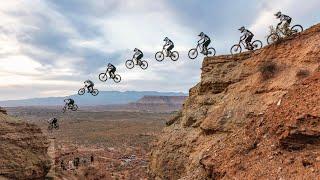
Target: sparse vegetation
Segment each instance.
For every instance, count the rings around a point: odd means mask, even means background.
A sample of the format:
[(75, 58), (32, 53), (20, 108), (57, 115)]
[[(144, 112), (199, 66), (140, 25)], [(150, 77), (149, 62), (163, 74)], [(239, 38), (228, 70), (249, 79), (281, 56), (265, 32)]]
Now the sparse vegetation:
[(311, 74), (310, 73), (307, 69), (301, 69), (297, 72), (296, 76), (300, 79), (302, 79), (307, 77)]
[(259, 67), (262, 77), (263, 80), (267, 80), (274, 77), (278, 70), (278, 67), (276, 63), (271, 61), (267, 61), (263, 63), (260, 67), (260, 69)]

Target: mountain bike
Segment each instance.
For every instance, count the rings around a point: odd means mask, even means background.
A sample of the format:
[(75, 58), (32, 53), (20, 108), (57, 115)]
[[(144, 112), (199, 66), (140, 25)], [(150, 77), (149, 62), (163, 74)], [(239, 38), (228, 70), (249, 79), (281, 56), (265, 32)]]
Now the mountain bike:
[(48, 126), (48, 130), (51, 131), (54, 129), (58, 130), (59, 128), (59, 124), (57, 123), (50, 123)]
[[(143, 60), (137, 60), (137, 64), (136, 65), (140, 66), (143, 70), (147, 69), (148, 65), (147, 61)], [(132, 60), (127, 60), (125, 64), (128, 69), (131, 69), (135, 66), (134, 59), (130, 59)]]
[(267, 38), (267, 43), (270, 44), (271, 44), (278, 41), (279, 40), (284, 37), (290, 36), (301, 32), (303, 31), (303, 27), (302, 26), (298, 24), (299, 25), (295, 25), (290, 28), (289, 33), (284, 30), (283, 28), (279, 28), (279, 26), (276, 27), (275, 31), (270, 34)]
[[(89, 93), (93, 95), (93, 96), (97, 96), (99, 93), (98, 89), (93, 89), (91, 92), (87, 90), (87, 93)], [(86, 85), (84, 88), (79, 89), (78, 94), (80, 95), (84, 95), (86, 91), (86, 87), (87, 89)]]
[(109, 78), (113, 79), (115, 83), (119, 83), (121, 80), (121, 76), (117, 74), (113, 74), (115, 75), (111, 76), (108, 69), (105, 73), (100, 73), (99, 75), (99, 79), (103, 82), (107, 81), (108, 77)]
[(78, 107), (76, 104), (74, 104), (71, 106), (67, 104), (65, 104), (65, 106), (63, 108), (63, 113), (64, 113), (68, 110), (77, 111)]
[(250, 44), (251, 47), (247, 47), (247, 45), (244, 40), (245, 39), (240, 39), (238, 44), (233, 45), (230, 50), (230, 51), (232, 55), (239, 53), (243, 52), (242, 51), (242, 47), (246, 48), (244, 49), (253, 50), (257, 50), (261, 48), (262, 48), (263, 45), (261, 41), (259, 40), (255, 40), (252, 42)]
[(156, 53), (155, 55), (155, 59), (160, 62), (164, 60), (164, 57), (170, 57), (172, 61), (177, 61), (179, 58), (179, 53), (176, 51), (169, 52), (168, 56), (165, 48), (163, 48), (163, 50)]
[(206, 52), (202, 52), (201, 53), (200, 48), (202, 48), (200, 43), (198, 43), (196, 47), (196, 48), (190, 50), (188, 54), (188, 55), (190, 59), (194, 59), (197, 58), (198, 54), (198, 49), (200, 52), (200, 53), (208, 57), (211, 56), (215, 56), (216, 52), (216, 50), (212, 47), (208, 48)]

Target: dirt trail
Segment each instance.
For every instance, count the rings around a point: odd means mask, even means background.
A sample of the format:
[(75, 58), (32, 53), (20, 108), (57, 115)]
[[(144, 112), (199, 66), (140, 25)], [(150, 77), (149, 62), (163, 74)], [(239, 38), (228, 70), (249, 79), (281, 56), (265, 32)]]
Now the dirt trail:
[[(52, 162), (55, 162), (56, 156), (55, 154), (56, 152), (56, 142), (54, 137), (50, 137), (52, 138), (48, 138), (48, 139), (50, 143), (50, 145), (48, 149), (48, 156), (49, 154), (51, 161), (52, 159)], [(56, 171), (55, 173), (56, 165), (55, 163), (52, 163), (51, 169), (50, 170), (48, 174), (47, 173), (47, 178), (52, 179), (50, 178), (54, 179), (56, 176)]]

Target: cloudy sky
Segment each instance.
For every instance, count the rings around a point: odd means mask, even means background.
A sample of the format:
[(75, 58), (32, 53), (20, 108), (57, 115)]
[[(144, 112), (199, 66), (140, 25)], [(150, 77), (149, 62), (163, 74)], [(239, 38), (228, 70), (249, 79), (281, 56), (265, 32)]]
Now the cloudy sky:
[[(231, 45), (237, 42), (240, 35), (237, 29), (243, 25), (247, 27), (256, 34), (256, 38), (264, 41), (268, 30), (268, 26), (277, 23), (272, 14), (279, 10), (293, 17), (293, 23), (297, 23), (307, 27), (320, 22), (319, 10), (320, 0), (243, 0), (239, 1), (229, 0), (220, 1), (216, 0), (124, 0), (13, 0), (0, 2), (0, 100), (19, 99), (34, 97), (61, 96), (75, 94), (79, 88), (83, 86), (83, 81), (87, 79), (93, 80), (99, 90), (148, 90), (186, 92), (199, 81), (202, 56), (195, 60), (191, 60), (186, 57), (187, 51), (196, 45), (198, 39), (197, 34), (202, 31), (212, 37), (212, 46), (216, 48), (218, 54), (227, 54)], [(161, 63), (154, 60), (154, 53), (161, 49), (165, 35), (175, 41), (176, 49), (181, 53), (179, 62), (165, 61)], [(127, 70), (124, 65), (125, 60), (131, 58), (135, 46), (145, 52), (145, 58), (149, 63), (149, 67), (145, 72), (139, 68)], [(109, 83), (100, 83), (97, 78), (98, 74), (104, 71), (108, 61), (116, 65), (123, 80), (120, 84)]]

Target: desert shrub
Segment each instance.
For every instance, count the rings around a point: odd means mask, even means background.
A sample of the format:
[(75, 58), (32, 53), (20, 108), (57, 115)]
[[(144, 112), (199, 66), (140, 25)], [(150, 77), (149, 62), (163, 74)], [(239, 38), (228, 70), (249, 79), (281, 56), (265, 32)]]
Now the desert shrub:
[(260, 72), (263, 80), (266, 80), (274, 77), (278, 70), (277, 64), (271, 61), (267, 61), (262, 64), (261, 65), (259, 69), (260, 69)]
[(305, 78), (309, 76), (310, 74), (310, 72), (308, 70), (304, 69), (300, 69), (296, 74), (297, 77), (303, 79), (301, 78)]

